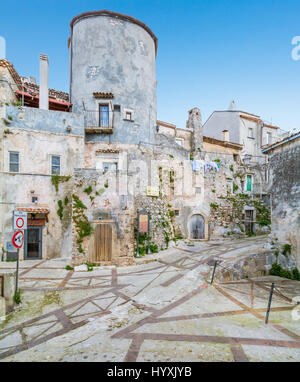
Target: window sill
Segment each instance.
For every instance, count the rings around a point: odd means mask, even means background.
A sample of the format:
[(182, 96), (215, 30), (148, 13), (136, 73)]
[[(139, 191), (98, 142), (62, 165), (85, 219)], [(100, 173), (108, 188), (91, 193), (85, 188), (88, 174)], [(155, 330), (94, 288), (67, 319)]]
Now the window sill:
[(123, 118), (123, 121), (130, 122), (136, 122), (134, 120), (130, 120), (125, 118)]
[(249, 136), (246, 138), (254, 140), (256, 139), (253, 137), (249, 137)]

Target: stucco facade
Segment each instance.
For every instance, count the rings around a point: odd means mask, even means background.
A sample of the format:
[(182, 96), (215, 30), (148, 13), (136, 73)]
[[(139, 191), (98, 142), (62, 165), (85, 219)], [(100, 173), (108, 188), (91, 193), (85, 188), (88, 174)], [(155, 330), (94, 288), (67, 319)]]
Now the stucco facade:
[[(71, 21), (70, 52), (71, 75), (70, 80), (70, 95), (74, 112), (85, 112), (85, 125), (90, 131), (86, 141), (122, 142), (136, 144), (145, 141), (153, 144), (154, 134), (157, 116), (156, 95), (156, 58), (157, 40), (149, 28), (132, 18), (112, 12), (100, 11), (77, 16)], [(111, 129), (112, 134), (92, 134), (92, 128), (102, 127), (99, 122), (99, 105), (106, 105), (109, 109), (109, 118), (108, 125)], [(109, 99), (107, 95), (111, 94)]]

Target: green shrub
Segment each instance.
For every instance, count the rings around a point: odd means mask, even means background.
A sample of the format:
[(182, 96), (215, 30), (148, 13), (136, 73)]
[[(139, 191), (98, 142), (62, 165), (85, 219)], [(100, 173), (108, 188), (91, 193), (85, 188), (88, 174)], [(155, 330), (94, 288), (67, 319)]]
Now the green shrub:
[(274, 263), (270, 271), (270, 275), (278, 276), (281, 277), (300, 281), (300, 274), (297, 268), (295, 268), (291, 271), (285, 270), (277, 263)]
[(62, 200), (59, 200), (58, 203), (59, 209), (57, 211), (58, 217), (59, 215), (59, 217), (61, 221), (63, 217), (63, 204)]
[(52, 175), (51, 177), (51, 181), (56, 190), (57, 193), (58, 191), (58, 189), (59, 183), (63, 182), (67, 182), (71, 177), (72, 176), (66, 176)]
[(291, 245), (289, 244), (284, 244), (282, 251), (283, 255), (291, 254)]
[(18, 304), (22, 303), (21, 302), (21, 297), (20, 290), (18, 290), (15, 294), (13, 298), (15, 303)]
[(297, 268), (294, 268), (292, 271), (292, 276), (294, 280), (296, 280), (300, 281), (300, 273)]
[(87, 209), (87, 207), (82, 203), (77, 195), (73, 194), (73, 198), (74, 208), (83, 209)]
[(150, 249), (151, 253), (158, 253), (158, 245), (156, 244), (150, 244)]
[(64, 268), (69, 271), (74, 270), (74, 268), (69, 265), (68, 265)]
[(79, 229), (79, 233), (78, 231), (79, 236), (81, 239), (90, 235), (93, 231), (93, 229), (89, 221), (83, 220), (81, 220), (76, 223), (78, 224), (76, 224)]
[(92, 191), (92, 187), (90, 186), (88, 187), (85, 189), (84, 188), (84, 192), (88, 194), (89, 195), (90, 195)]

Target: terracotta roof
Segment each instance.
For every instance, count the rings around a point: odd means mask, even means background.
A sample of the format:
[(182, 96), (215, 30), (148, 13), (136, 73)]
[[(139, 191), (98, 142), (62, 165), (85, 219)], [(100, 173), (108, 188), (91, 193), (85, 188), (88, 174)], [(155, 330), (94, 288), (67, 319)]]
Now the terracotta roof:
[[(24, 94), (28, 99), (31, 106), (31, 101), (36, 102), (39, 97), (39, 86), (33, 83), (23, 82), (22, 79), (14, 68), (14, 66), (9, 61), (5, 59), (0, 59), (0, 67), (4, 67), (8, 69), (11, 75), (19, 90), (16, 90), (16, 94), (21, 96), (24, 88)], [(53, 107), (59, 110), (63, 107), (67, 110), (72, 105), (69, 101), (69, 94), (65, 92), (59, 91), (53, 89), (49, 89), (49, 103), (55, 104), (59, 105), (57, 107)], [(34, 106), (38, 106), (38, 104)]]
[(211, 137), (203, 136), (203, 142), (209, 143), (225, 147), (232, 148), (239, 150), (241, 150), (243, 149), (243, 145), (233, 142), (229, 142), (221, 140), (216, 139)]
[(92, 11), (83, 13), (76, 16), (72, 19), (70, 25), (71, 29), (71, 33), (72, 33), (73, 27), (76, 22), (81, 19), (96, 16), (107, 16), (116, 18), (131, 22), (140, 26), (146, 30), (150, 35), (154, 41), (155, 47), (155, 51), (157, 54), (158, 43), (158, 39), (148, 26), (135, 18), (131, 16), (106, 10), (101, 10), (99, 11)]
[(110, 99), (114, 98), (114, 94), (110, 92), (111, 93), (99, 92), (94, 92), (93, 95), (95, 98)]
[(257, 122), (262, 122), (262, 120), (260, 118), (256, 117), (252, 117), (248, 115), (246, 115), (240, 114), (240, 118), (241, 118)]
[(276, 126), (269, 124), (264, 123), (263, 126), (266, 127), (277, 129), (281, 129), (277, 126)]
[(169, 123), (157, 120), (157, 125), (166, 127), (174, 129), (176, 129), (176, 125)]
[(246, 115), (240, 114), (240, 118), (241, 118), (257, 122), (261, 122), (263, 123), (263, 127), (267, 127), (275, 129), (281, 129), (277, 126), (272, 125), (270, 124), (264, 123), (263, 120), (258, 117), (252, 117), (248, 115)]
[(298, 138), (300, 138), (300, 132), (298, 132), (288, 137), (286, 137), (279, 141), (267, 146), (265, 146), (262, 150), (263, 153), (275, 148), (277, 148), (276, 147), (294, 140)]
[(22, 211), (30, 213), (48, 214), (50, 212), (49, 208), (43, 207), (19, 207), (15, 208), (19, 211)]
[[(68, 102), (69, 104), (69, 94), (65, 92), (59, 91), (53, 89), (49, 89), (49, 97), (52, 98), (59, 100), (63, 102)], [(24, 86), (26, 90), (34, 96), (40, 95), (39, 94), (39, 86), (35, 84), (26, 82), (24, 82)]]
[(7, 68), (12, 77), (14, 81), (18, 86), (20, 89), (21, 79), (14, 67), (8, 60), (4, 59), (0, 59), (0, 67), (4, 67)]

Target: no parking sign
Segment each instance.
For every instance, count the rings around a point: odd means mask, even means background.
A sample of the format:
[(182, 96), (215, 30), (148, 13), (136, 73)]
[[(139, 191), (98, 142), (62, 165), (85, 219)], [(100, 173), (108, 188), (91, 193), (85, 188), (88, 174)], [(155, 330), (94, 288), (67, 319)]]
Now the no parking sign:
[(22, 211), (14, 211), (14, 230), (23, 230), (27, 229), (27, 213)]
[(12, 239), (12, 242), (13, 246), (19, 249), (22, 247), (24, 240), (24, 235), (23, 231), (17, 231), (14, 235)]

